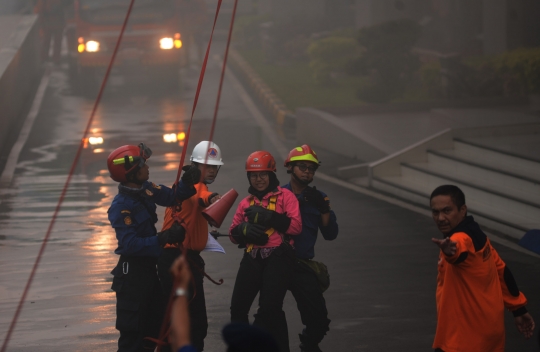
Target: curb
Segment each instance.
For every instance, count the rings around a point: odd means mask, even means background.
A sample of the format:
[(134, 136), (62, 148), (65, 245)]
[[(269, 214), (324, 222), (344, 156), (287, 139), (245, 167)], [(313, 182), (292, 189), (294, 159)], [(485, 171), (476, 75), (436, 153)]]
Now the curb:
[(281, 100), (261, 78), (249, 64), (235, 49), (231, 48), (229, 55), (231, 59), (230, 63), (234, 71), (240, 74), (243, 81), (245, 81), (258, 101), (274, 118), (280, 127), (296, 123), (296, 117), (285, 105)]

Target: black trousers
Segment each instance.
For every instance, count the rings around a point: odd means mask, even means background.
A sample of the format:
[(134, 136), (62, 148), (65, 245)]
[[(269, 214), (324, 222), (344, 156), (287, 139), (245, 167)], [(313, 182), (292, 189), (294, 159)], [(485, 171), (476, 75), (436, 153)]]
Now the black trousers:
[(267, 258), (263, 259), (258, 255), (254, 260), (249, 253), (244, 253), (236, 279), (231, 302), (231, 321), (249, 323), (249, 310), (257, 294), (260, 293), (258, 310), (255, 316), (254, 324), (268, 331), (276, 340), (282, 352), (289, 352), (288, 330), (286, 319), (283, 309), (283, 301), (292, 277), (292, 267), (293, 263), (290, 254), (277, 249)]
[[(204, 340), (207, 335), (208, 325), (204, 289), (203, 285), (204, 275), (200, 272), (205, 269), (205, 263), (199, 252), (187, 250), (186, 253), (189, 266), (192, 273), (193, 280), (189, 288), (189, 310), (191, 333), (191, 343), (199, 351), (204, 351)], [(167, 293), (165, 302), (167, 302), (173, 286), (173, 280), (169, 270), (175, 259), (181, 255), (181, 251), (177, 248), (165, 248), (158, 261), (158, 272), (163, 291)]]
[(117, 302), (116, 311), (117, 315), (116, 328), (121, 333), (118, 342), (118, 352), (133, 352), (146, 351), (155, 347), (154, 343), (144, 339), (146, 337), (158, 338), (163, 315), (162, 298), (163, 294), (156, 271), (156, 264), (157, 258), (147, 257), (133, 257), (121, 256), (119, 261), (112, 273), (114, 275), (112, 288), (116, 293)]
[(294, 277), (291, 281), (290, 290), (296, 300), (297, 306), (301, 316), (301, 322), (305, 325), (305, 329), (303, 333), (307, 339), (316, 344), (320, 343), (329, 329), (330, 320), (328, 318), (328, 314), (325, 300), (316, 276), (314, 272), (305, 264), (296, 260), (294, 268)]

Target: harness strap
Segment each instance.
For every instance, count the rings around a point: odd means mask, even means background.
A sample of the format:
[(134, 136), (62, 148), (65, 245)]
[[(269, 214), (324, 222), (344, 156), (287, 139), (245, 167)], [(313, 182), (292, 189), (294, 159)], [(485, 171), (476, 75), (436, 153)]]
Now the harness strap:
[[(276, 210), (277, 197), (279, 196), (275, 195), (274, 195), (269, 198), (268, 206), (265, 208), (272, 211)], [(274, 228), (270, 228), (265, 231), (265, 232), (269, 237), (275, 232)], [(253, 244), (249, 244), (246, 249), (246, 252), (249, 253), (251, 252), (253, 248)], [(250, 201), (250, 206), (256, 205), (255, 204), (255, 197), (251, 197), (253, 198)], [(262, 207), (262, 200), (260, 204)]]

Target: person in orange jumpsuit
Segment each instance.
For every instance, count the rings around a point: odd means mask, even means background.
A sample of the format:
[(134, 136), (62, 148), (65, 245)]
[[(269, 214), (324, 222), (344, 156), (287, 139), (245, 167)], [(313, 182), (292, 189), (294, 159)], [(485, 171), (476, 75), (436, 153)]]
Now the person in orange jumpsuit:
[(430, 198), (430, 204), (433, 218), (444, 239), (431, 238), (433, 242), (440, 248), (436, 296), (437, 308), (437, 327), (433, 347), (437, 352), (504, 352), (505, 342), (504, 309), (511, 311), (518, 329), (527, 339), (532, 337), (535, 325), (533, 319), (526, 309), (527, 299), (519, 290), (512, 274), (472, 216), (468, 216), (464, 193), (456, 185), (442, 185), (433, 191)]
[[(195, 185), (197, 193), (190, 198), (182, 202), (179, 217), (184, 221), (183, 225), (186, 229), (185, 239), (182, 244), (193, 276), (193, 284), (190, 288), (189, 308), (191, 327), (191, 342), (199, 352), (204, 350), (204, 340), (207, 334), (208, 324), (203, 284), (205, 263), (200, 253), (206, 246), (209, 234), (207, 221), (202, 215), (202, 211), (221, 197), (218, 193), (213, 193), (208, 190), (208, 184), (213, 183), (223, 162), (220, 148), (214, 142), (202, 141), (194, 147), (190, 160), (192, 164), (201, 170), (201, 182)], [(171, 292), (173, 285), (172, 278), (169, 271), (172, 264), (182, 253), (178, 245), (167, 245), (158, 261), (158, 272), (163, 289), (167, 293)], [(169, 229), (174, 224), (173, 209), (170, 207), (166, 209), (162, 231)]]

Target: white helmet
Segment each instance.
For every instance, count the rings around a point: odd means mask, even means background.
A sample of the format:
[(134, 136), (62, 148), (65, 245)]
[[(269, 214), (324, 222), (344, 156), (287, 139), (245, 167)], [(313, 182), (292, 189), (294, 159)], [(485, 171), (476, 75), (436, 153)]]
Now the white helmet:
[(219, 166), (224, 165), (222, 158), (221, 151), (218, 145), (212, 142), (206, 141), (202, 141), (194, 147), (190, 160), (190, 161), (202, 164), (211, 165), (217, 165)]

